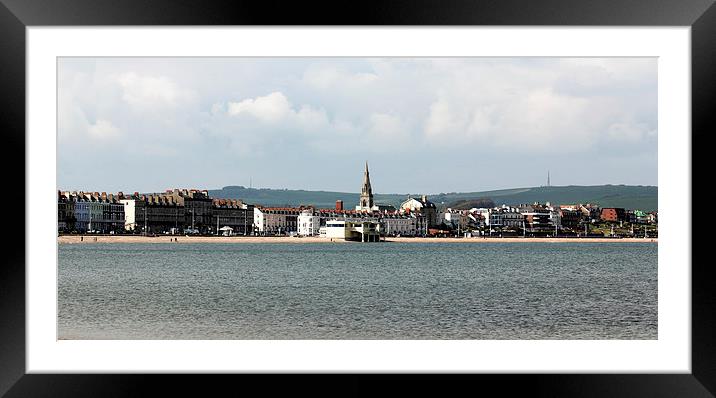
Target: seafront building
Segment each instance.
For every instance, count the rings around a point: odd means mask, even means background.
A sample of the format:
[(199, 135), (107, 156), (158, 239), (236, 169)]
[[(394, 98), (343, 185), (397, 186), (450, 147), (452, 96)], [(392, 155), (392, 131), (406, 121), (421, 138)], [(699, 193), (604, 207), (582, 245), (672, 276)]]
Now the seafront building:
[(58, 231), (71, 231), (109, 233), (121, 230), (124, 224), (124, 208), (115, 195), (104, 192), (64, 192), (58, 191)]
[(407, 200), (401, 203), (400, 210), (401, 213), (410, 215), (416, 218), (416, 227), (418, 231), (422, 231), (421, 235), (427, 235), (430, 228), (438, 227), (437, 214), (437, 207), (433, 202), (429, 201), (426, 195), (422, 195), (420, 199), (413, 198), (409, 196)]
[(144, 233), (148, 234), (179, 233), (192, 233), (213, 234), (223, 227), (229, 227), (236, 234), (251, 234), (253, 222), (253, 206), (244, 204), (240, 201), (209, 198), (208, 191), (174, 189), (163, 193), (126, 195), (121, 192), (116, 194), (75, 192), (58, 192), (58, 232), (99, 233)]
[(184, 230), (185, 220), (185, 208), (170, 196), (161, 196), (156, 194), (148, 195), (140, 195), (137, 193), (119, 200), (125, 207), (125, 230), (146, 233), (159, 233), (170, 232), (177, 233), (180, 229)]
[(269, 207), (255, 206), (253, 213), (254, 227), (255, 232), (260, 235), (289, 235), (297, 233), (298, 229), (298, 217), (303, 209), (302, 208), (282, 207)]
[(297, 218), (297, 232), (299, 236), (316, 236), (320, 234), (321, 222), (321, 217), (312, 209), (303, 209)]
[(522, 228), (524, 225), (524, 215), (518, 208), (505, 205), (501, 205), (503, 206), (492, 209), (479, 209), (477, 210), (480, 215), (484, 216), (486, 226), (493, 228)]
[(325, 235), (325, 227), (332, 221), (340, 221), (352, 223), (359, 223), (368, 222), (376, 224), (376, 228), (382, 235), (395, 236), (415, 236), (418, 232), (416, 226), (416, 218), (396, 212), (361, 211), (337, 209), (324, 209), (306, 208), (300, 211), (298, 218), (298, 235), (303, 236), (317, 236), (322, 235), (320, 230), (324, 229), (323, 235)]
[(129, 196), (122, 195), (120, 202), (125, 206), (125, 227), (126, 231), (149, 233), (209, 233), (216, 232), (213, 221), (215, 221), (213, 201), (206, 190), (186, 189), (173, 189), (162, 193), (140, 194), (136, 192)]
[(600, 217), (602, 221), (621, 222), (626, 221), (626, 212), (624, 208), (602, 208), (601, 210)]
[(213, 204), (212, 209), (217, 231), (223, 229), (233, 235), (250, 235), (253, 231), (254, 209), (253, 205), (244, 204), (241, 200), (231, 199), (213, 199)]
[(376, 242), (380, 241), (380, 235), (381, 235), (378, 223), (371, 221), (356, 221), (332, 220), (327, 222), (325, 229), (325, 237), (332, 239), (341, 240), (367, 242)]
[(76, 221), (74, 209), (74, 201), (70, 200), (69, 194), (65, 195), (60, 191), (58, 191), (58, 231), (62, 232), (67, 231), (74, 230)]
[(562, 228), (573, 229), (578, 227), (581, 220), (581, 212), (573, 207), (571, 208), (563, 206), (559, 206), (558, 211), (560, 212), (560, 216), (561, 224)]
[(334, 239), (342, 239), (357, 240), (360, 232), (360, 240), (368, 242), (379, 241), (373, 234), (395, 236), (414, 236), (418, 234), (418, 227), (419, 213), (405, 214), (390, 205), (375, 204), (373, 195), (368, 166), (366, 161), (359, 202), (354, 211), (343, 209), (343, 202), (338, 200), (334, 209), (320, 209), (309, 207), (300, 209), (297, 219), (297, 233), (301, 236), (322, 236)]
[[(397, 210), (393, 205), (375, 204), (368, 166), (366, 161), (358, 203), (353, 210), (344, 209), (343, 200), (337, 200), (334, 208), (317, 208), (313, 206), (285, 207), (272, 207), (248, 204), (238, 199), (212, 198), (207, 190), (187, 189), (174, 189), (159, 193), (141, 194), (135, 191), (132, 195), (92, 192), (57, 192), (57, 224), (59, 233), (209, 234), (216, 235), (295, 235), (309, 237), (316, 236), (365, 241), (380, 241), (380, 236), (459, 236), (494, 235), (554, 236), (558, 234), (589, 235), (593, 224), (599, 234), (614, 236), (614, 226), (620, 227), (626, 221), (634, 235), (634, 224), (657, 224), (658, 213), (609, 207), (601, 208), (594, 204), (565, 204), (554, 206), (548, 202), (486, 208), (457, 209), (453, 208), (440, 209), (423, 194), (418, 198), (408, 197)], [(606, 232), (601, 224), (606, 224), (610, 231)], [(646, 234), (647, 228), (640, 229)]]
[(419, 234), (418, 223), (418, 218), (399, 213), (400, 212), (394, 212), (388, 213), (382, 215), (379, 220), (380, 230), (385, 236), (416, 236)]
[(524, 219), (524, 228), (533, 233), (548, 230), (550, 231), (554, 229), (555, 223), (557, 220), (549, 204), (532, 203), (534, 204), (522, 204), (516, 207), (517, 209)]

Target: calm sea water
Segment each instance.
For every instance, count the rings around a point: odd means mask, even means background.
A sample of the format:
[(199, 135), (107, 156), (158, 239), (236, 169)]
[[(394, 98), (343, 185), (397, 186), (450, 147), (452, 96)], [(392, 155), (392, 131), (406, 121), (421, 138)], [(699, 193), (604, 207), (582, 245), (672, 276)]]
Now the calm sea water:
[(657, 339), (657, 244), (632, 243), (466, 243), (229, 244), (91, 244), (59, 245), (58, 333), (60, 339)]

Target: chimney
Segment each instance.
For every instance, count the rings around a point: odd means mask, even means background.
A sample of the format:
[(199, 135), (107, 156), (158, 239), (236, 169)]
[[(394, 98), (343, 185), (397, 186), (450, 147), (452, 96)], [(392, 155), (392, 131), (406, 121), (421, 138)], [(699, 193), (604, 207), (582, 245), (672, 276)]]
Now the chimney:
[(336, 200), (335, 209), (341, 211), (343, 210), (343, 201), (341, 200)]

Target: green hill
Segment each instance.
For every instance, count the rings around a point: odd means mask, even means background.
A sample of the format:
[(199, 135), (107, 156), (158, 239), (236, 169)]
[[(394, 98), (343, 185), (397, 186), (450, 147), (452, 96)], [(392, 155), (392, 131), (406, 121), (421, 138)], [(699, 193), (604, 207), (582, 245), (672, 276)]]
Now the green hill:
[[(563, 186), (522, 188), (477, 192), (428, 194), (429, 199), (441, 207), (470, 204), (468, 202), (480, 199), (490, 199), (498, 206), (503, 204), (512, 205), (537, 202), (550, 202), (554, 204), (591, 203), (604, 207), (621, 207), (646, 211), (658, 210), (658, 186), (602, 185), (599, 186)], [(353, 208), (358, 202), (359, 193), (256, 188), (246, 188), (242, 186), (228, 186), (218, 190), (210, 190), (210, 195), (217, 198), (241, 199), (247, 203), (269, 206), (288, 206), (309, 205), (328, 208), (335, 207), (335, 200), (343, 200), (345, 208)], [(374, 194), (375, 202), (381, 204), (391, 204), (397, 207), (410, 194)], [(420, 197), (421, 194), (417, 193), (411, 197)]]
[[(645, 211), (653, 211), (658, 209), (658, 187), (654, 186), (600, 185), (602, 186), (567, 186), (527, 188), (491, 191), (475, 193), (459, 193), (451, 196), (455, 198), (450, 204), (454, 204), (457, 200), (465, 200), (481, 198), (488, 198), (493, 200), (496, 205), (506, 204), (511, 205), (539, 202), (550, 202), (554, 204), (589, 203), (597, 204), (602, 207), (621, 207), (629, 209), (639, 209)], [(433, 198), (437, 200), (439, 195)]]

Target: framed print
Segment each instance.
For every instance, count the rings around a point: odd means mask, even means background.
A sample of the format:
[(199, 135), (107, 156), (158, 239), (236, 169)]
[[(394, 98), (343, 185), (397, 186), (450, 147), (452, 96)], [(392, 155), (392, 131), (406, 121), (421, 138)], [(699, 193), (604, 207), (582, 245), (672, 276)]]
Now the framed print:
[[(716, 7), (708, 1), (649, 3), (615, 2), (398, 2), (363, 4), (352, 12), (321, 18), (291, 3), (277, 9), (245, 3), (191, 5), (181, 2), (125, 3), (71, 1), (58, 4), (2, 0), (3, 97), (12, 165), (25, 164), (22, 195), (24, 214), (9, 208), (10, 254), (2, 275), (2, 392), (8, 396), (61, 395), (136, 395), (156, 379), (142, 373), (469, 373), (516, 394), (523, 383), (531, 394), (557, 396), (712, 396), (715, 390), (712, 270), (696, 254), (705, 235), (693, 192), (704, 172), (694, 161), (695, 149), (708, 148), (707, 117), (714, 94)], [(359, 390), (363, 380), (353, 377), (350, 385)]]

